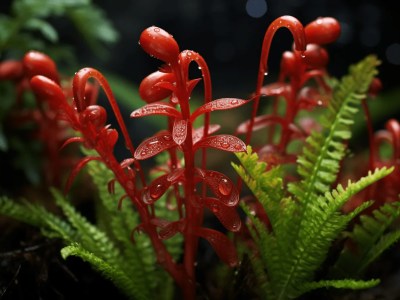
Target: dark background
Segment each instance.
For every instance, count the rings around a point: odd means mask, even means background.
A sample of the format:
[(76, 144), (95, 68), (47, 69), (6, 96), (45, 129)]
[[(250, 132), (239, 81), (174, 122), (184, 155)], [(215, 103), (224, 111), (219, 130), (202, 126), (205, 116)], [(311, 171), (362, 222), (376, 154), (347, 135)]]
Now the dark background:
[[(282, 15), (292, 15), (299, 19), (304, 25), (320, 16), (331, 16), (337, 18), (342, 26), (342, 33), (340, 38), (335, 44), (329, 45), (330, 59), (329, 70), (334, 76), (339, 76), (346, 72), (348, 65), (361, 59), (367, 54), (376, 53), (382, 61), (380, 76), (386, 89), (391, 89), (399, 84), (398, 76), (400, 69), (400, 28), (398, 24), (400, 13), (395, 7), (397, 1), (292, 0), (189, 0), (161, 0), (131, 1), (97, 1), (111, 19), (121, 35), (119, 41), (111, 50), (111, 54), (106, 60), (100, 61), (82, 48), (81, 59), (95, 68), (104, 68), (121, 75), (136, 83), (161, 64), (143, 52), (137, 43), (142, 30), (151, 25), (156, 25), (173, 34), (182, 49), (190, 49), (200, 53), (207, 60), (212, 76), (215, 96), (244, 96), (254, 89), (262, 40), (268, 25), (276, 18)], [(292, 41), (288, 30), (281, 29), (273, 41), (269, 65), (271, 75), (277, 72), (282, 51), (290, 49)], [(247, 9), (262, 16), (256, 18), (249, 15)]]

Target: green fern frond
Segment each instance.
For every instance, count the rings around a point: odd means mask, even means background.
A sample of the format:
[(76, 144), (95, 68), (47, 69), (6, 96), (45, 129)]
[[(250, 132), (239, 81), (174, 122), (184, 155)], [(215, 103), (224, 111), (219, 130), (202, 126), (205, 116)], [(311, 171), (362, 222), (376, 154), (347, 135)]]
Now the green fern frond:
[(67, 242), (71, 242), (75, 240), (77, 234), (75, 229), (67, 222), (66, 222), (59, 217), (45, 209), (43, 206), (31, 203), (25, 200), (20, 202), (14, 200), (6, 197), (0, 197), (0, 214), (17, 220), (41, 229), (45, 236), (52, 238), (60, 238)]
[[(335, 265), (333, 273), (336, 276), (346, 273), (354, 277), (358, 277), (362, 275), (363, 271), (386, 250), (400, 239), (400, 230), (396, 230), (385, 233), (393, 223), (400, 215), (400, 202), (396, 202), (386, 204), (377, 209), (372, 212), (372, 215), (364, 215), (360, 217), (360, 223), (355, 225), (352, 231), (348, 235), (349, 237), (355, 245), (356, 249), (351, 249), (347, 247), (344, 249)], [(349, 264), (351, 261), (351, 268)]]
[[(294, 199), (284, 194), (282, 175), (275, 169), (265, 171), (266, 165), (257, 161), (257, 156), (248, 149), (248, 153), (237, 154), (242, 166), (232, 165), (262, 204), (270, 220), (270, 228), (260, 221), (242, 204), (243, 209), (252, 222), (254, 229), (250, 231), (258, 247), (268, 280), (268, 294), (263, 296), (269, 299), (293, 299), (304, 293), (304, 286), (327, 286), (330, 282), (313, 283), (315, 272), (325, 260), (330, 247), (335, 239), (339, 238), (351, 220), (373, 202), (366, 202), (346, 216), (341, 211), (342, 206), (355, 194), (389, 174), (393, 169), (379, 169), (355, 182), (349, 181), (346, 188), (340, 185), (332, 191), (331, 186), (336, 179), (340, 164), (345, 154), (346, 148), (344, 144), (351, 136), (350, 128), (361, 101), (365, 96), (370, 83), (375, 75), (378, 61), (375, 57), (370, 56), (350, 69), (350, 74), (342, 79), (336, 90), (322, 121), (323, 129), (321, 133), (313, 132), (307, 140), (302, 154), (298, 159), (298, 172), (301, 177), (301, 182), (288, 184), (288, 189), (294, 197)], [(329, 284), (335, 287), (366, 287), (377, 281), (365, 282), (348, 281), (333, 281)]]
[(147, 287), (149, 291), (153, 291), (167, 283), (171, 284), (163, 270), (157, 267), (156, 256), (152, 247), (149, 237), (144, 234), (135, 235), (135, 243), (130, 239), (132, 230), (140, 224), (139, 215), (129, 200), (122, 203), (121, 209), (118, 209), (118, 202), (125, 193), (120, 184), (116, 182), (114, 188), (114, 193), (110, 194), (108, 190), (108, 184), (113, 178), (113, 173), (100, 162), (94, 161), (88, 165), (89, 173), (99, 192), (99, 198), (97, 202), (97, 212), (101, 221), (101, 227), (113, 241), (121, 252), (125, 262), (121, 262), (120, 268), (122, 269), (144, 287)]
[(142, 292), (148, 289), (141, 287), (134, 284), (134, 280), (127, 274), (123, 272), (116, 266), (111, 263), (106, 261), (100, 257), (90, 252), (79, 244), (75, 243), (61, 249), (61, 254), (64, 259), (70, 256), (76, 256), (89, 263), (93, 268), (101, 273), (106, 278), (107, 278), (114, 283), (116, 287), (120, 289), (124, 294), (129, 295), (131, 299), (144, 300), (150, 299), (148, 294)]
[(354, 290), (361, 289), (365, 289), (373, 287), (379, 284), (380, 280), (376, 279), (368, 280), (369, 281), (359, 280), (348, 279), (345, 279), (341, 280), (322, 280), (320, 281), (307, 283), (302, 287), (303, 293), (305, 293), (309, 291), (321, 288), (327, 288), (332, 287), (338, 289), (350, 289)]
[(375, 56), (368, 56), (361, 62), (351, 67), (347, 76), (343, 77), (340, 83), (335, 90), (325, 115), (322, 116), (321, 122), (323, 129), (321, 133), (317, 132), (313, 132), (307, 140), (302, 154), (298, 159), (298, 172), (302, 179), (299, 183), (290, 184), (288, 187), (297, 200), (306, 204), (314, 201), (319, 195), (329, 191), (331, 184), (335, 181), (339, 168), (339, 163), (345, 154), (345, 146), (342, 144), (351, 137), (351, 126), (354, 122), (355, 116), (362, 99), (366, 98), (366, 93), (372, 80), (377, 73), (376, 67), (378, 66), (379, 62)]

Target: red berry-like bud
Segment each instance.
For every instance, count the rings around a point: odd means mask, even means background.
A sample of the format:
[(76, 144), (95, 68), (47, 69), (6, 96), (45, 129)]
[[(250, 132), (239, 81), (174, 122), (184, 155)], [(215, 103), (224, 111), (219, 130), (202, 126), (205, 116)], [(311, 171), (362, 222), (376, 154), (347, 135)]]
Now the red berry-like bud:
[(157, 58), (167, 63), (171, 63), (177, 60), (179, 53), (179, 47), (177, 43), (173, 37), (169, 33), (162, 29), (158, 27), (153, 26), (144, 30), (141, 35), (139, 42), (141, 46), (148, 54)]
[(142, 99), (149, 103), (159, 101), (164, 99), (171, 95), (172, 91), (162, 87), (156, 85), (159, 83), (164, 82), (171, 83), (175, 82), (175, 77), (173, 73), (165, 73), (158, 71), (156, 71), (143, 79), (139, 87), (139, 93)]
[(0, 80), (15, 80), (21, 78), (23, 75), (23, 66), (21, 62), (19, 61), (12, 60), (8, 60), (1, 63), (0, 64)]
[(333, 42), (337, 40), (340, 35), (341, 30), (340, 23), (335, 19), (331, 17), (321, 17), (310, 23), (305, 27), (305, 31), (306, 39), (307, 43), (312, 43), (321, 45), (324, 44), (328, 44)]
[(282, 55), (282, 57), (280, 67), (282, 72), (287, 76), (293, 76), (298, 68), (296, 58), (293, 52), (289, 51), (285, 51)]
[(91, 105), (86, 107), (84, 111), (82, 113), (82, 118), (87, 125), (89, 123), (93, 125), (98, 130), (102, 129), (104, 126), (106, 122), (107, 118), (106, 110), (102, 107), (97, 105)]
[(53, 60), (48, 56), (40, 52), (34, 51), (30, 51), (24, 56), (23, 61), (24, 68), (27, 76), (30, 78), (34, 77), (36, 75), (42, 75), (46, 77), (51, 79), (59, 84), (59, 78), (56, 66)]
[(316, 44), (308, 44), (305, 52), (304, 53), (304, 58), (303, 60), (307, 65), (310, 69), (318, 69), (325, 68), (328, 63), (329, 59), (329, 55), (325, 49)]

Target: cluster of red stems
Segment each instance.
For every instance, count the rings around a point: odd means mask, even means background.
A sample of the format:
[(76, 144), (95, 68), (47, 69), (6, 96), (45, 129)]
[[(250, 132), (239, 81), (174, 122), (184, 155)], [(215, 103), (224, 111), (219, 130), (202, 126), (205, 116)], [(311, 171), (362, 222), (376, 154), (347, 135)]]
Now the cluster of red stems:
[[(60, 170), (64, 162), (58, 150), (73, 142), (82, 142), (84, 146), (97, 152), (97, 156), (87, 156), (76, 164), (66, 183), (67, 192), (79, 170), (92, 160), (102, 161), (116, 176), (109, 184), (109, 192), (113, 193), (115, 181), (122, 186), (126, 194), (120, 201), (126, 198), (132, 202), (140, 215), (141, 223), (133, 232), (140, 230), (148, 235), (155, 250), (158, 262), (174, 279), (181, 288), (186, 299), (193, 299), (195, 294), (195, 267), (199, 238), (207, 240), (221, 260), (231, 266), (239, 264), (234, 244), (224, 233), (203, 226), (205, 209), (213, 213), (227, 230), (239, 233), (243, 227), (236, 207), (240, 198), (240, 189), (226, 176), (219, 172), (207, 169), (207, 147), (232, 152), (246, 151), (246, 144), (251, 144), (252, 132), (266, 128), (266, 143), (260, 146), (253, 145), (259, 156), (270, 167), (277, 165), (295, 163), (297, 153), (288, 153), (288, 144), (295, 140), (304, 140), (312, 130), (319, 130), (318, 122), (311, 118), (296, 119), (300, 110), (308, 110), (327, 105), (332, 91), (326, 80), (328, 75), (326, 69), (329, 57), (324, 45), (334, 42), (340, 36), (340, 26), (337, 20), (328, 17), (317, 19), (304, 27), (295, 17), (282, 16), (271, 23), (264, 36), (256, 88), (250, 99), (224, 98), (212, 100), (211, 78), (206, 62), (200, 54), (190, 50), (181, 51), (175, 39), (163, 29), (153, 26), (144, 30), (140, 37), (140, 46), (151, 56), (160, 60), (164, 63), (159, 70), (147, 76), (140, 84), (139, 92), (146, 105), (132, 112), (131, 117), (135, 118), (153, 115), (162, 115), (168, 118), (168, 128), (144, 140), (138, 147), (134, 147), (109, 84), (100, 72), (91, 68), (83, 68), (73, 76), (72, 89), (69, 81), (61, 81), (54, 62), (44, 54), (32, 51), (26, 54), (22, 61), (6, 61), (0, 64), (0, 80), (14, 80), (17, 90), (17, 107), (21, 102), (22, 94), (27, 90), (32, 90), (36, 96), (37, 109), (19, 115), (17, 119), (37, 123), (37, 134), (44, 144), (49, 168), (45, 171), (50, 175), (53, 185), (58, 183)], [(400, 124), (394, 120), (387, 121), (386, 129), (374, 134), (365, 99), (363, 105), (368, 124), (371, 149), (369, 168), (373, 169), (385, 165), (398, 165), (400, 157)], [(294, 39), (293, 49), (283, 53), (278, 81), (264, 86), (270, 47), (274, 34), (282, 26), (290, 31)], [(252, 106), (251, 118), (239, 126), (235, 135), (243, 134), (245, 142), (233, 135), (214, 135), (221, 125), (210, 123), (210, 112), (237, 108), (250, 102)], [(118, 122), (126, 146), (132, 156), (120, 162), (115, 158), (114, 149), (119, 133), (107, 124), (107, 114), (104, 108), (95, 104), (99, 86), (103, 88)], [(397, 167), (395, 172), (380, 182), (386, 188), (380, 189), (377, 184), (368, 190), (369, 196), (380, 202), (397, 200), (398, 188), (395, 183), (400, 179), (400, 174)], [(168, 165), (157, 168), (164, 173), (149, 183), (139, 162), (165, 151), (169, 153)], [(155, 202), (163, 196), (167, 197), (169, 206), (173, 206), (178, 210), (179, 220), (167, 221), (156, 216)], [(170, 238), (176, 234), (182, 234), (184, 239), (183, 256), (181, 262), (175, 262), (162, 240)], [(194, 111), (190, 106), (190, 95), (202, 78), (205, 103)], [(393, 157), (388, 161), (383, 161), (379, 156), (379, 144), (386, 141), (393, 147)], [(272, 114), (257, 116), (261, 96), (272, 100)], [(193, 61), (201, 71), (201, 78), (189, 79), (189, 66)], [(375, 79), (370, 90), (371, 94), (376, 93), (381, 83)], [(196, 129), (193, 125), (199, 116), (203, 116), (203, 126)], [(80, 133), (79, 137), (67, 137), (69, 127)], [(278, 112), (279, 101), (286, 101), (284, 114)], [(90, 78), (95, 79), (95, 84), (88, 82)], [(310, 80), (314, 81), (313, 85), (308, 84)]]

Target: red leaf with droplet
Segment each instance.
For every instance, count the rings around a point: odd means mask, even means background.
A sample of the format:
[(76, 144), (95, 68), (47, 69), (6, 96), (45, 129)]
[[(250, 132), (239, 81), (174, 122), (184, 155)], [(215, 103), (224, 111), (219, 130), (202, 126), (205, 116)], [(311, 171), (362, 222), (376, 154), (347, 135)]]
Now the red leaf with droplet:
[(207, 240), (213, 248), (220, 259), (225, 263), (232, 267), (235, 267), (239, 261), (237, 253), (234, 245), (230, 239), (220, 232), (212, 229), (196, 227), (193, 231), (196, 235), (203, 238)]
[(200, 115), (209, 112), (217, 110), (225, 110), (235, 108), (243, 105), (247, 103), (249, 101), (247, 100), (240, 99), (234, 98), (220, 98), (222, 99), (217, 99), (207, 103), (201, 106), (193, 112), (190, 118), (192, 122)]
[(152, 204), (162, 196), (170, 186), (171, 186), (172, 182), (168, 180), (168, 173), (157, 178), (143, 191), (142, 198), (143, 202), (148, 205)]
[(215, 148), (226, 151), (235, 152), (246, 151), (246, 144), (240, 139), (232, 135), (227, 135), (223, 134), (225, 135), (220, 135), (210, 136), (203, 139), (198, 142), (194, 145), (194, 150), (196, 150), (203, 147), (210, 147)]
[(227, 206), (219, 200), (215, 198), (205, 198), (204, 202), (207, 208), (216, 216), (226, 229), (231, 230), (229, 231), (235, 232), (239, 231), (241, 227), (241, 220), (236, 208)]
[(179, 232), (183, 232), (184, 228), (184, 224), (185, 225), (183, 220), (177, 220), (179, 221), (172, 222), (168, 224), (161, 229), (158, 234), (160, 238), (160, 239), (164, 240), (168, 239), (172, 237)]
[(143, 191), (142, 198), (143, 202), (147, 204), (152, 204), (162, 196), (167, 190), (170, 186), (176, 183), (181, 180), (184, 172), (184, 168), (181, 168), (174, 170), (170, 174), (165, 174), (157, 178)]
[[(192, 136), (193, 144), (197, 143), (199, 141), (203, 138), (204, 134), (204, 126), (197, 128), (192, 131)], [(208, 130), (208, 135), (210, 135), (214, 133), (220, 129), (221, 127), (220, 125), (216, 124), (210, 124)]]
[(232, 182), (228, 177), (223, 174), (216, 171), (204, 170), (197, 168), (196, 170), (197, 174), (211, 189), (218, 199), (222, 201), (224, 205), (229, 206), (236, 206), (239, 200), (239, 194), (236, 188)]
[(177, 145), (181, 145), (186, 139), (187, 135), (187, 129), (188, 121), (183, 119), (179, 120), (180, 119), (176, 119), (173, 126), (173, 131), (172, 133), (173, 139)]
[(132, 112), (130, 116), (133, 118), (146, 116), (151, 115), (163, 115), (172, 117), (179, 118), (181, 117), (181, 113), (177, 110), (174, 107), (174, 106), (168, 103), (160, 102), (155, 102), (146, 105)]
[(139, 145), (134, 154), (135, 159), (139, 160), (143, 160), (151, 157), (158, 154), (163, 151), (172, 147), (176, 145), (170, 133), (163, 133), (149, 138), (145, 140)]

